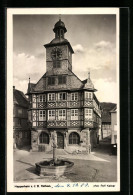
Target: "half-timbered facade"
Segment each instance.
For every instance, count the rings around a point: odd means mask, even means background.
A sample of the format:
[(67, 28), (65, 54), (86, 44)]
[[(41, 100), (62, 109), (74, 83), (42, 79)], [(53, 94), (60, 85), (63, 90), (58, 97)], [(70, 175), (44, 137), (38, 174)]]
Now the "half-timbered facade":
[(21, 148), (25, 146), (30, 146), (31, 142), (31, 136), (30, 138), (31, 133), (30, 129), (28, 125), (28, 116), (27, 111), (29, 107), (29, 103), (23, 92), (16, 89), (15, 90), (15, 86), (13, 86), (13, 132), (14, 148)]
[(76, 152), (82, 153), (91, 151), (91, 150), (97, 143), (98, 133), (101, 126), (101, 116), (100, 105), (94, 93), (96, 90), (90, 78), (90, 72), (86, 80), (82, 81), (73, 73), (72, 68), (72, 55), (74, 52), (71, 45), (68, 41), (64, 36), (67, 30), (63, 22), (60, 19), (55, 25), (53, 30), (55, 34), (55, 38), (48, 44), (44, 45), (46, 49), (46, 72), (36, 84), (31, 83), (29, 82), (27, 95), (29, 96), (30, 106), (28, 113), (31, 124), (31, 145), (33, 151), (52, 151), (52, 134), (54, 133), (58, 149), (63, 149), (69, 153)]

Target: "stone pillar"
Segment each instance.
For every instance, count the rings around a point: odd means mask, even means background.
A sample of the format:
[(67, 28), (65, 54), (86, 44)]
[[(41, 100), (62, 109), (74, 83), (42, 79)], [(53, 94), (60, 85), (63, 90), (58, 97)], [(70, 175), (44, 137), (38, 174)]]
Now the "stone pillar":
[(52, 139), (53, 145), (52, 143), (53, 151), (53, 159), (55, 163), (57, 160), (56, 150), (57, 148), (57, 134), (55, 130), (54, 130), (52, 134)]
[(87, 144), (86, 149), (87, 147), (87, 153), (90, 154), (91, 153), (91, 149), (90, 136), (90, 130), (88, 128), (87, 135)]
[(38, 132), (36, 131), (31, 131), (31, 143), (32, 151), (38, 151)]
[(88, 155), (91, 151), (91, 147), (90, 138), (90, 133), (89, 128), (85, 128), (87, 129), (82, 130), (82, 142), (83, 140), (82, 146), (86, 148), (86, 151)]

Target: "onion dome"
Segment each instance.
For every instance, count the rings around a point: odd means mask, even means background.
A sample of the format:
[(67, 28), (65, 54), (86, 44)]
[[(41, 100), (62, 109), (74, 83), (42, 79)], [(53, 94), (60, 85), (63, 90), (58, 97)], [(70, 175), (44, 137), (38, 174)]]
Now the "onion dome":
[(55, 34), (58, 29), (63, 29), (63, 30), (65, 34), (67, 32), (67, 28), (66, 30), (65, 25), (63, 21), (62, 22), (60, 18), (59, 20), (54, 26), (53, 32), (54, 30)]

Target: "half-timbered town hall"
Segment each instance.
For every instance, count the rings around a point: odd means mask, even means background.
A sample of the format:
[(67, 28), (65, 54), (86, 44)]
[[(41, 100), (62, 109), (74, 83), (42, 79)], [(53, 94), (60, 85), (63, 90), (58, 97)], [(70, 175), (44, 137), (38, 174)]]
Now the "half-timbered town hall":
[[(29, 119), (31, 126), (31, 143), (32, 151), (43, 151), (50, 152), (52, 149), (52, 138), (54, 133), (56, 144), (58, 149), (62, 149), (69, 153), (77, 152), (78, 153), (89, 153), (93, 147), (95, 147), (97, 143), (97, 140), (101, 126), (101, 116), (100, 105), (94, 93), (96, 90), (90, 78), (90, 72), (86, 80), (82, 81), (73, 73), (72, 68), (72, 55), (74, 52), (72, 47), (69, 41), (65, 38), (65, 34), (67, 30), (64, 23), (60, 19), (55, 25), (53, 30), (55, 34), (55, 38), (49, 43), (44, 45), (46, 49), (46, 73), (41, 77), (39, 81), (35, 84), (29, 82), (28, 87), (27, 95), (29, 96), (30, 106), (28, 112)], [(82, 69), (84, 67), (81, 65)]]

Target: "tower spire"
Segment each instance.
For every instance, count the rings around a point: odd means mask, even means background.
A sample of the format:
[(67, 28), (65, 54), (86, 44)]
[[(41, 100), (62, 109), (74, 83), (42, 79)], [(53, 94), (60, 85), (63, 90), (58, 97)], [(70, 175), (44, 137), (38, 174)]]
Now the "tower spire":
[(59, 14), (59, 19), (61, 22), (61, 14)]

